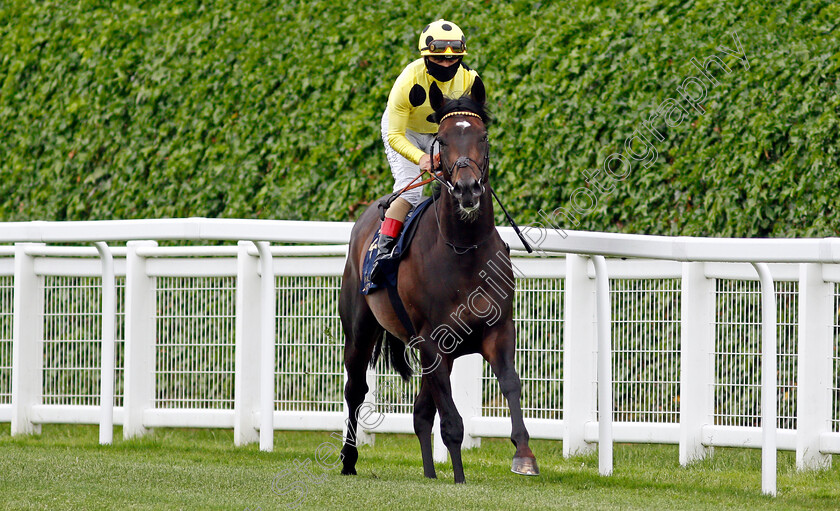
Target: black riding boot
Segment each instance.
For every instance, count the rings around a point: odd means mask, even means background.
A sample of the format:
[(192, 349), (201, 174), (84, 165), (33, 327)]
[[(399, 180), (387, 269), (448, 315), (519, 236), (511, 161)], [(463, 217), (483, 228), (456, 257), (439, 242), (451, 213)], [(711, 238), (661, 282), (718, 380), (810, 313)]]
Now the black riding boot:
[(378, 240), (378, 253), (376, 258), (374, 261), (373, 269), (371, 273), (371, 280), (375, 281), (380, 272), (379, 267), (382, 260), (385, 259), (390, 258), (392, 252), (395, 247), (398, 238), (385, 235), (380, 232)]
[(386, 235), (380, 233), (378, 241), (378, 250), (377, 261), (386, 258), (390, 256), (396, 244), (397, 238)]

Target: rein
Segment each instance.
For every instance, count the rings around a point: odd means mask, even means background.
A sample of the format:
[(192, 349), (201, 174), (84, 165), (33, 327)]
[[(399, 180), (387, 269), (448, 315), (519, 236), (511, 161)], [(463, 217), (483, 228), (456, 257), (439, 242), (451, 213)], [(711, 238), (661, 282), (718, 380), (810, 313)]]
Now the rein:
[[(408, 185), (398, 192), (393, 193), (385, 203), (380, 202), (378, 206), (381, 210), (379, 215), (383, 221), (385, 217), (385, 211), (391, 203), (404, 192), (424, 185), (436, 180), (448, 189), (451, 194), (454, 190), (454, 186), (444, 178), (444, 172), (435, 170), (440, 167), (433, 167), (432, 171), (423, 171)], [(455, 168), (464, 168), (474, 166), (479, 174), (478, 182), (481, 188), (482, 196), (485, 191), (485, 184), (489, 170), (489, 143), (485, 143), (484, 163), (480, 164), (468, 156), (461, 156), (447, 169), (450, 179)], [(443, 235), (437, 210), (436, 200), (433, 195), (436, 220), (439, 233), (444, 242), (453, 249), (456, 255), (462, 255), (477, 248), (491, 238), (493, 233), (477, 244), (463, 247), (448, 241)], [(506, 218), (522, 242), (528, 253), (532, 253), (533, 249), (522, 234), (519, 228), (496, 194), (491, 188), (492, 197), (496, 199)], [(445, 115), (440, 119), (439, 124), (451, 116), (464, 116), (482, 118), (479, 114), (468, 111), (453, 111)], [(440, 145), (437, 133), (433, 141), (430, 154), (432, 165), (434, 165), (435, 145)], [(424, 173), (428, 173), (430, 177), (417, 183), (415, 183)], [(442, 150), (438, 152), (442, 161)]]
[(491, 232), (485, 239), (478, 243), (470, 246), (459, 246), (446, 239), (442, 232), (435, 198), (433, 194), (434, 209), (437, 226), (440, 237), (444, 240), (445, 244), (452, 248), (456, 255), (463, 255), (472, 250), (476, 249), (490, 239), (493, 233)]
[[(484, 187), (489, 169), (489, 142), (485, 147), (484, 163), (481, 165), (471, 158), (464, 156), (459, 157), (448, 170), (450, 178), (456, 167), (461, 168), (467, 167), (473, 164), (480, 175), (478, 182), (481, 187), (482, 195), (486, 189)], [(528, 253), (533, 253), (532, 248), (509, 213), (501, 202), (495, 191), (491, 187), (490, 192), (502, 210), (507, 220), (515, 232), (522, 242)], [(441, 232), (439, 218), (437, 218), (437, 207), (435, 207), (436, 217), (438, 221), (438, 230), (447, 245), (449, 245), (457, 255), (461, 255), (470, 250), (475, 249), (489, 239), (489, 237), (478, 244), (467, 247), (458, 247), (444, 238)], [(454, 111), (443, 116), (440, 120), (440, 122), (452, 116), (464, 116), (481, 118), (481, 115), (468, 111)], [(452, 192), (455, 187), (441, 176), (433, 176), (444, 185)], [(434, 154), (432, 154), (432, 161), (434, 161)], [(434, 150), (434, 142), (431, 149)], [(435, 141), (438, 139), (436, 134)]]
[[(452, 184), (443, 178), (443, 171), (436, 171), (437, 166), (430, 171), (423, 170), (405, 187), (397, 192), (392, 193), (385, 203), (380, 202), (378, 206), (380, 209), (380, 219), (384, 220), (386, 210), (395, 199), (407, 191), (422, 186), (437, 180), (451, 192), (455, 189)], [(479, 172), (480, 176), (478, 181), (484, 193), (484, 181), (486, 181), (486, 174), (489, 167), (489, 143), (485, 150), (485, 158), (483, 167), (470, 158), (463, 156), (458, 158), (448, 170), (450, 176), (456, 167), (460, 168), (467, 167), (472, 163)], [(481, 118), (481, 116), (472, 112), (466, 111), (455, 111), (447, 114), (442, 118), (440, 122), (452, 116), (459, 115)], [(432, 143), (430, 158), (434, 166), (435, 146), (438, 138), (436, 134)], [(430, 177), (419, 182), (415, 182), (425, 173), (429, 173)]]
[[(405, 192), (409, 190), (423, 186), (437, 179), (438, 179), (438, 172), (430, 172), (424, 170), (405, 187), (400, 191), (392, 193), (387, 200), (381, 201), (377, 204), (380, 211), (380, 220), (384, 221), (386, 211), (394, 200)], [(428, 173), (433, 176), (419, 182), (415, 183), (424, 173)]]

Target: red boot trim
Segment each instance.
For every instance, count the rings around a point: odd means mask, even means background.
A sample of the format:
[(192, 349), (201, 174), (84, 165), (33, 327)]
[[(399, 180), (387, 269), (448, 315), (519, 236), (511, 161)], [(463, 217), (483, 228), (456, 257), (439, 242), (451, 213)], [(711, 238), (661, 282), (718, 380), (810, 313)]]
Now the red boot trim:
[(385, 218), (382, 224), (380, 232), (385, 235), (395, 238), (399, 235), (403, 225), (403, 222), (401, 222), (392, 218)]

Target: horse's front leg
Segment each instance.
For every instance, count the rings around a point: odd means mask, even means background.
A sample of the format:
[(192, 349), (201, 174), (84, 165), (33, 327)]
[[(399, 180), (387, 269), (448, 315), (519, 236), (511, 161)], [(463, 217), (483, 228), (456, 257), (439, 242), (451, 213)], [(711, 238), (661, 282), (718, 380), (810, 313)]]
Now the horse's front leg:
[(433, 458), (432, 429), (436, 410), (431, 390), (431, 385), (427, 382), (427, 378), (424, 374), (421, 381), (420, 389), (414, 403), (414, 411), (413, 415), (414, 423), (414, 429), (420, 443), (423, 463), (424, 475), (428, 478), (436, 478), (436, 473)]
[(482, 344), (482, 354), (490, 365), (499, 383), (501, 391), (507, 400), (511, 415), (512, 429), (511, 440), (516, 448), (511, 469), (514, 473), (525, 475), (539, 475), (539, 471), (535, 456), (529, 446), (529, 435), (524, 423), (521, 407), (521, 382), (514, 365), (515, 347), (515, 329), (512, 319), (486, 337)]

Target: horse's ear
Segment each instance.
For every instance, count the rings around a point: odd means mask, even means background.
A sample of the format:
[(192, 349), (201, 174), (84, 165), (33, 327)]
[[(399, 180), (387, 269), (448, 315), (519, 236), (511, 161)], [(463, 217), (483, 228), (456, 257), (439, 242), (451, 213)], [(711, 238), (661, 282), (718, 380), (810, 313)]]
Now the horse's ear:
[(484, 105), (486, 100), (486, 91), (483, 82), (480, 77), (476, 76), (470, 92), (470, 95), (473, 100), (482, 105)]
[(429, 99), (430, 105), (435, 112), (439, 111), (443, 105), (444, 101), (444, 97), (442, 92), (436, 83), (433, 82), (429, 88)]

